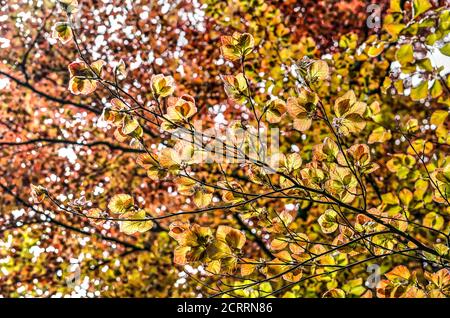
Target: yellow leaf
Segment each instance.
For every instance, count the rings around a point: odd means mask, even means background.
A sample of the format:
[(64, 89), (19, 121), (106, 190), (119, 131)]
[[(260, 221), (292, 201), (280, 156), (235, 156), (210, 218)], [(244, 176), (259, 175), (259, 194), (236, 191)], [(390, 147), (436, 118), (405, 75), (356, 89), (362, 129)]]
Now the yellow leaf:
[(241, 275), (243, 276), (247, 276), (251, 274), (255, 271), (257, 265), (252, 263), (256, 263), (255, 260), (250, 259), (246, 258), (244, 258), (240, 261), (244, 262), (241, 265)]
[(206, 270), (212, 274), (216, 274), (216, 275), (220, 273), (221, 265), (221, 261), (219, 260), (214, 260), (210, 262), (209, 262), (207, 267)]
[(336, 288), (329, 290), (323, 294), (322, 298), (346, 298), (346, 294), (345, 293), (342, 289)]
[(125, 115), (123, 119), (122, 129), (122, 133), (126, 135), (128, 135), (132, 133), (140, 127), (139, 123), (138, 123), (137, 119), (129, 115)]
[(53, 29), (52, 38), (60, 40), (62, 44), (65, 44), (70, 41), (73, 37), (72, 30), (70, 26), (67, 22), (59, 22), (54, 25)]
[(407, 267), (402, 265), (398, 265), (400, 266), (396, 266), (394, 269), (384, 275), (391, 281), (395, 281), (406, 282), (410, 279), (411, 275)]
[(58, 0), (59, 5), (61, 6), (63, 10), (70, 14), (72, 14), (78, 11), (78, 1), (76, 0)]
[(418, 17), (418, 16), (427, 11), (432, 7), (431, 2), (430, 4), (429, 0), (413, 0), (414, 16), (414, 18)]
[(368, 144), (372, 144), (378, 142), (380, 143), (385, 142), (391, 139), (392, 135), (390, 131), (391, 130), (385, 130), (384, 127), (380, 126), (380, 127), (375, 128), (370, 135), (368, 140)]
[(142, 209), (136, 212), (130, 212), (122, 214), (120, 217), (126, 219), (134, 219), (137, 221), (120, 221), (120, 231), (126, 234), (131, 235), (137, 233), (141, 233), (145, 232), (149, 230), (153, 227), (153, 222), (150, 220), (146, 221), (146, 211)]
[(108, 207), (111, 211), (111, 212), (119, 214), (125, 212), (129, 209), (134, 206), (134, 201), (132, 197), (130, 195), (126, 194), (117, 194), (111, 198), (109, 202)]
[(216, 232), (216, 238), (221, 241), (225, 242), (231, 247), (237, 249), (241, 249), (245, 243), (246, 239), (245, 235), (240, 231), (231, 227), (223, 225), (219, 226)]
[(321, 227), (322, 231), (326, 234), (333, 233), (338, 227), (337, 216), (337, 212), (331, 209), (328, 209), (319, 217), (318, 222)]
[(367, 55), (370, 57), (375, 57), (379, 55), (383, 52), (385, 46), (385, 42), (380, 42), (378, 43), (373, 44), (368, 48), (367, 53)]
[(392, 13), (400, 13), (402, 12), (401, 5), (401, 0), (391, 0), (390, 3), (389, 12)]
[(251, 53), (254, 47), (254, 39), (252, 35), (247, 33), (241, 34), (236, 32), (231, 36), (223, 36), (220, 38), (221, 42), (221, 47), (220, 47), (222, 55), (225, 59), (232, 61), (236, 61), (240, 59), (244, 58)]
[(409, 189), (405, 188), (400, 191), (399, 196), (400, 200), (404, 206), (409, 206), (409, 205), (413, 198), (413, 194)]
[(446, 43), (444, 46), (439, 49), (441, 53), (447, 56), (450, 56), (450, 43)]
[(406, 26), (405, 24), (397, 23), (388, 23), (384, 25), (384, 26), (387, 32), (393, 37), (397, 37), (400, 33)]
[(445, 123), (449, 113), (445, 110), (435, 110), (431, 116), (430, 121), (431, 124), (436, 126), (437, 127)]
[(35, 202), (40, 203), (44, 200), (48, 193), (46, 189), (43, 186), (31, 184), (31, 194)]
[(167, 97), (173, 94), (173, 93), (175, 89), (175, 84), (174, 80), (172, 76), (165, 76), (162, 74), (152, 75), (150, 82), (151, 89), (153, 93), (156, 98), (163, 97)]
[(437, 98), (442, 95), (443, 91), (443, 89), (442, 85), (440, 81), (436, 79), (433, 84), (431, 88), (431, 94), (432, 98)]
[(278, 99), (272, 100), (267, 104), (266, 116), (266, 120), (270, 123), (276, 123), (280, 122), (281, 118), (284, 114), (286, 111), (286, 104), (283, 100), (276, 98)]
[(414, 58), (413, 53), (414, 53), (412, 44), (408, 43), (403, 45), (397, 50), (396, 57), (402, 66), (404, 66), (414, 61)]
[(309, 79), (310, 83), (312, 83), (328, 79), (329, 75), (329, 69), (328, 65), (325, 61), (319, 60), (312, 63), (309, 74)]
[(288, 242), (287, 241), (275, 238), (275, 239), (272, 240), (271, 244), (271, 248), (276, 251), (278, 250), (282, 250), (283, 249), (287, 246)]
[(423, 221), (423, 225), (437, 230), (441, 230), (443, 228), (444, 224), (444, 218), (440, 215), (435, 212), (430, 212), (424, 217)]
[(303, 131), (307, 130), (311, 127), (313, 114), (314, 114), (316, 110), (316, 106), (318, 102), (318, 96), (314, 93), (302, 88), (298, 97), (289, 97), (287, 103), (287, 110), (289, 114), (294, 120), (293, 125), (296, 130)]
[(194, 194), (194, 198), (193, 200), (196, 206), (200, 208), (203, 208), (207, 206), (211, 203), (213, 194), (212, 193), (208, 193), (204, 190), (199, 190)]
[(411, 95), (410, 93), (411, 99), (418, 101), (417, 100), (425, 99), (428, 95), (428, 81), (426, 80), (422, 81), (421, 80), (420, 84), (415, 87), (411, 89)]

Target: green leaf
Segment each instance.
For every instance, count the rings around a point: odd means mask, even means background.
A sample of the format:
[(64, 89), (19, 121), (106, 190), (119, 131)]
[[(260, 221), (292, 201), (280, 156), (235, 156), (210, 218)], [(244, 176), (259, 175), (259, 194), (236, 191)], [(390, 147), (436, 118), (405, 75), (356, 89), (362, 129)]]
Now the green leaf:
[(429, 34), (426, 38), (426, 44), (431, 46), (434, 45), (435, 42), (441, 39), (442, 35), (442, 31), (441, 33), (438, 29), (436, 32)]
[(398, 50), (396, 54), (396, 57), (397, 59), (401, 64), (403, 66), (414, 61), (414, 57), (413, 55), (414, 51), (413, 50), (412, 44), (408, 43), (401, 46)]
[(443, 89), (442, 85), (440, 81), (436, 79), (433, 84), (432, 88), (431, 89), (431, 95), (433, 98), (437, 98), (442, 95), (443, 91)]
[(423, 221), (423, 225), (437, 230), (441, 230), (443, 228), (444, 224), (444, 218), (440, 215), (434, 212), (430, 212), (424, 217)]
[(419, 67), (429, 72), (431, 72), (433, 71), (433, 67), (429, 58), (424, 58), (426, 59), (419, 60), (417, 64), (418, 64)]
[(389, 23), (384, 26), (387, 32), (393, 37), (397, 37), (402, 31), (405, 27), (405, 24), (397, 23)]
[(414, 0), (413, 2), (414, 14), (414, 18), (418, 17), (420, 15), (430, 9), (432, 6), (429, 1), (430, 0)]
[(401, 1), (399, 0), (391, 0), (390, 3), (389, 12), (394, 13), (401, 13), (402, 11), (401, 5)]
[(440, 52), (445, 55), (448, 56), (450, 56), (450, 43), (445, 44), (443, 47), (440, 48)]
[(450, 28), (450, 10), (443, 11), (439, 18), (439, 29), (443, 31), (449, 30)]
[(412, 99), (417, 101), (423, 99), (425, 99), (428, 95), (428, 81), (426, 80), (424, 81), (423, 81), (417, 86), (411, 89), (411, 93), (410, 95)]

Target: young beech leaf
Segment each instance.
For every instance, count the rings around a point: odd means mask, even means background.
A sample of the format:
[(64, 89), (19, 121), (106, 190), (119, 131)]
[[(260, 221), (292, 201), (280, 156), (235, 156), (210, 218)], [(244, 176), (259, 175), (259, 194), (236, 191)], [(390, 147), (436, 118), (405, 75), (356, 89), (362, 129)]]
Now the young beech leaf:
[(241, 261), (242, 261), (241, 268), (241, 274), (242, 276), (246, 276), (250, 275), (254, 272), (257, 267), (257, 261), (247, 258), (242, 258)]
[(439, 49), (441, 53), (447, 56), (450, 56), (450, 43), (447, 43)]
[(288, 242), (285, 240), (280, 239), (276, 238), (272, 240), (270, 245), (272, 250), (279, 251), (277, 250), (282, 250), (286, 247), (288, 246)]
[(342, 96), (336, 99), (335, 103), (333, 108), (336, 116), (332, 122), (333, 127), (337, 130), (338, 133), (345, 136), (351, 133), (355, 133), (359, 132), (363, 130), (366, 124), (365, 120), (362, 117), (366, 110), (367, 106), (365, 103), (357, 101), (355, 94), (352, 90), (350, 90)]
[(97, 208), (91, 208), (85, 212), (85, 215), (89, 217), (89, 221), (98, 226), (100, 226), (106, 221), (102, 219), (101, 219), (103, 211), (101, 209)]
[(154, 98), (158, 98), (163, 97), (161, 98), (167, 97), (173, 94), (175, 90), (175, 84), (174, 80), (172, 76), (165, 76), (162, 74), (152, 75), (150, 82), (151, 89), (153, 94), (156, 97)]
[(413, 0), (414, 18), (418, 17), (419, 16), (423, 13), (429, 10), (432, 6), (429, 0)]
[(367, 55), (370, 57), (376, 57), (382, 53), (385, 47), (385, 42), (381, 41), (377, 43), (372, 43), (367, 49)]
[(326, 137), (321, 144), (318, 144), (313, 147), (313, 160), (317, 161), (334, 162), (335, 162), (336, 159), (340, 150), (336, 142), (332, 139), (328, 137)]
[(174, 122), (179, 122), (183, 120), (186, 120), (193, 116), (197, 111), (194, 100), (191, 96), (187, 95), (183, 95), (182, 97), (177, 99), (176, 102), (170, 102), (171, 105), (168, 107), (166, 116), (164, 116)]
[(244, 102), (247, 98), (248, 91), (247, 83), (243, 74), (241, 72), (235, 76), (231, 75), (222, 75), (221, 78), (224, 84), (224, 88), (227, 95), (230, 99), (238, 103)]
[(198, 208), (202, 208), (206, 207), (211, 203), (213, 194), (206, 191), (208, 190), (204, 189), (203, 188), (202, 186), (200, 189), (195, 192), (193, 200), (195, 204)]
[(416, 101), (424, 99), (428, 96), (428, 81), (426, 80), (422, 80), (417, 86), (412, 88), (410, 96), (411, 96), (411, 99)]
[(445, 222), (443, 217), (435, 212), (431, 212), (427, 214), (426, 214), (423, 220), (423, 225), (434, 229), (437, 230), (441, 230), (443, 227)]
[(228, 226), (224, 226), (223, 225), (219, 226), (216, 232), (216, 237), (217, 239), (227, 243), (232, 249), (241, 249), (245, 243), (246, 239), (245, 234), (238, 230)]
[(120, 75), (124, 78), (126, 78), (128, 74), (128, 71), (126, 67), (125, 63), (123, 59), (121, 59), (115, 69), (115, 72), (119, 75)]
[(43, 186), (31, 184), (31, 193), (32, 197), (35, 202), (39, 203), (43, 202), (48, 193), (46, 189)]
[(436, 79), (433, 84), (430, 91), (431, 97), (435, 99), (441, 96), (443, 93), (444, 92), (443, 87), (441, 83), (438, 79)]
[(338, 225), (337, 218), (337, 212), (331, 209), (328, 209), (319, 217), (318, 222), (322, 230), (325, 234), (329, 234), (332, 233), (337, 230), (339, 223)]
[(216, 275), (220, 273), (221, 267), (221, 260), (212, 260), (208, 265), (206, 269), (208, 273), (214, 274)]
[(187, 223), (183, 223), (178, 221), (171, 224), (169, 228), (169, 235), (177, 241), (179, 245), (174, 252), (174, 263), (181, 265), (191, 262), (202, 261), (208, 256), (208, 249), (212, 244), (214, 240), (211, 229), (208, 227), (202, 227), (197, 224), (190, 225)]
[(76, 0), (57, 0), (60, 5), (64, 11), (65, 11), (69, 14), (72, 14), (78, 11), (78, 1)]
[(414, 60), (414, 58), (413, 53), (414, 53), (413, 49), (412, 44), (408, 43), (403, 45), (397, 50), (396, 57), (402, 66), (406, 66), (408, 64), (413, 62)]
[(391, 139), (392, 137), (390, 130), (386, 130), (384, 127), (380, 126), (376, 128), (375, 128), (370, 135), (368, 140), (368, 144), (378, 143), (382, 143)]
[(232, 61), (236, 61), (244, 58), (251, 53), (254, 47), (254, 40), (253, 36), (247, 33), (240, 34), (236, 32), (231, 36), (223, 36), (219, 39), (221, 40), (221, 45), (220, 49), (223, 57), (228, 60)]
[(329, 75), (329, 68), (327, 62), (320, 60), (314, 62), (313, 63), (310, 68), (310, 70), (308, 74), (308, 77), (309, 83), (314, 83), (320, 81), (322, 81), (328, 79)]
[(384, 24), (384, 27), (389, 34), (393, 37), (396, 38), (402, 31), (406, 26), (405, 24), (401, 23), (388, 23)]
[(94, 62), (90, 65), (94, 73), (100, 77), (101, 77), (102, 71), (103, 66), (107, 63), (106, 62), (102, 60), (98, 60)]
[(139, 124), (137, 120), (137, 119), (132, 116), (128, 115), (125, 115), (123, 118), (122, 131), (123, 134), (128, 135), (132, 133), (141, 126)]
[(323, 298), (346, 298), (346, 296), (345, 292), (341, 289), (337, 288), (334, 288), (329, 290), (323, 294)]
[(266, 116), (266, 120), (270, 123), (278, 123), (280, 122), (282, 117), (286, 111), (286, 103), (282, 100), (277, 98), (268, 102), (266, 106), (266, 110), (265, 114)]
[(389, 12), (392, 13), (401, 13), (402, 11), (401, 0), (392, 0), (390, 1)]
[(447, 268), (443, 268), (434, 273), (425, 272), (425, 278), (429, 281), (431, 286), (429, 287), (435, 287), (434, 288), (439, 290), (439, 297), (445, 297), (445, 295), (441, 292), (444, 291), (448, 294), (448, 290), (450, 289), (450, 270)]
[[(375, 163), (371, 163), (371, 159), (370, 150), (368, 146), (364, 144), (356, 144), (347, 149), (348, 157), (351, 165), (353, 165), (362, 172), (367, 174), (375, 171), (379, 166)], [(347, 162), (344, 157), (342, 153), (339, 153), (337, 157), (337, 162), (343, 166), (347, 166)]]
[(108, 206), (112, 213), (114, 213), (118, 214), (126, 212), (131, 208), (132, 208), (134, 204), (134, 200), (133, 199), (130, 195), (126, 194), (117, 194), (110, 199)]
[(295, 129), (301, 131), (305, 131), (309, 129), (312, 125), (312, 121), (316, 112), (316, 107), (318, 103), (318, 96), (314, 93), (302, 88), (299, 93), (298, 97), (289, 97), (287, 104), (287, 110), (289, 114), (294, 120), (293, 125)]
[(411, 274), (407, 267), (402, 265), (399, 265), (384, 275), (391, 281), (394, 282), (398, 282), (407, 283), (411, 277)]
[(302, 159), (299, 153), (292, 153), (285, 156), (283, 154), (280, 159), (280, 170), (289, 174), (296, 170), (301, 169), (300, 168), (302, 164)]
[(53, 38), (61, 41), (62, 44), (65, 44), (69, 42), (73, 37), (72, 30), (68, 22), (57, 22), (53, 27), (52, 39)]
[(181, 176), (175, 180), (178, 187), (177, 189), (179, 194), (189, 196), (194, 194), (196, 190), (196, 186), (197, 182), (191, 178), (189, 178), (185, 176)]
[(94, 62), (89, 66), (85, 62), (81, 61), (76, 61), (69, 64), (68, 68), (71, 76), (69, 84), (69, 89), (73, 94), (78, 95), (86, 95), (90, 94), (96, 90), (98, 77), (102, 77), (102, 69), (105, 63), (102, 59)]
[(444, 110), (437, 110), (433, 112), (430, 119), (430, 123), (436, 126), (437, 127), (445, 123), (446, 120), (449, 114), (448, 111)]
[(146, 221), (146, 211), (142, 209), (136, 212), (130, 212), (121, 214), (121, 218), (128, 219), (137, 220), (135, 221), (120, 221), (120, 231), (126, 234), (131, 235), (137, 233), (143, 233), (149, 230), (153, 227), (153, 222), (150, 220)]

